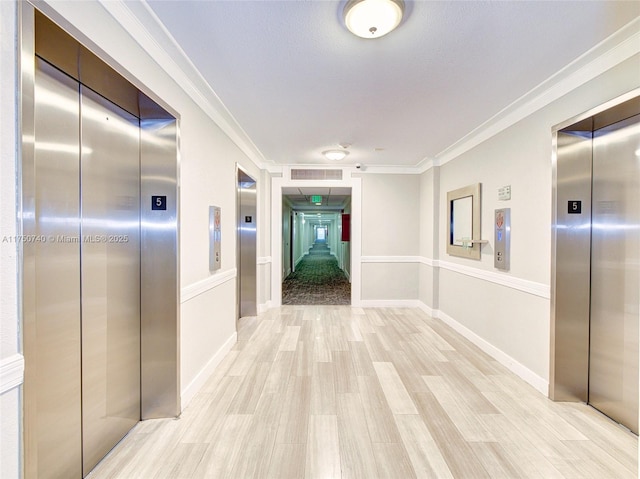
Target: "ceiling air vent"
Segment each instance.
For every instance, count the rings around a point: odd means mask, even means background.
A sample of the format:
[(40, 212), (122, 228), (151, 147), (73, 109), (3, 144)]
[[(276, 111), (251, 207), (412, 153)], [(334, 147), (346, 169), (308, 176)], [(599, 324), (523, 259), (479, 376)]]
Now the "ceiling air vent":
[(342, 169), (291, 169), (291, 180), (342, 180)]

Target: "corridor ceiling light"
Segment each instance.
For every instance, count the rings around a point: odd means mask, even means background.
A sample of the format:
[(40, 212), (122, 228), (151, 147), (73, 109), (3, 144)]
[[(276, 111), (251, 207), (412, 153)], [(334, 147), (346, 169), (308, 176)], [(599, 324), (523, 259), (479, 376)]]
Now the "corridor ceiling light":
[(335, 149), (333, 150), (327, 150), (322, 152), (323, 155), (328, 159), (334, 161), (339, 161), (345, 158), (349, 153), (348, 151)]
[(371, 39), (383, 36), (395, 29), (399, 24), (402, 19), (404, 8), (404, 0), (349, 0), (345, 6), (343, 14), (345, 23), (348, 29), (354, 34), (362, 38)]

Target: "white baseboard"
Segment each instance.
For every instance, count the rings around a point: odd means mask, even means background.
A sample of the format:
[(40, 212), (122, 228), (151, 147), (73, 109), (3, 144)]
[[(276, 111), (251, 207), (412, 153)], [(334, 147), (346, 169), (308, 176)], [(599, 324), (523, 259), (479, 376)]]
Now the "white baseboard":
[(261, 314), (265, 312), (273, 307), (272, 302), (273, 301), (269, 300), (265, 303), (261, 304), (258, 305), (257, 310), (258, 314)]
[(433, 309), (425, 304), (421, 301), (418, 300), (418, 306), (416, 306), (428, 315), (433, 317), (436, 318), (437, 316), (438, 311)]
[(421, 302), (418, 300), (361, 300), (359, 307), (366, 308), (417, 308)]
[[(491, 344), (463, 325), (445, 313), (439, 310), (432, 310), (431, 316), (441, 320), (496, 360), (547, 397), (549, 392), (549, 385), (548, 381), (538, 375), (495, 346)], [(432, 309), (425, 305), (423, 308)]]
[(230, 351), (237, 341), (237, 332), (234, 332), (217, 352), (212, 357), (191, 382), (181, 393), (181, 406), (183, 411), (185, 409), (193, 398), (211, 376), (226, 354)]

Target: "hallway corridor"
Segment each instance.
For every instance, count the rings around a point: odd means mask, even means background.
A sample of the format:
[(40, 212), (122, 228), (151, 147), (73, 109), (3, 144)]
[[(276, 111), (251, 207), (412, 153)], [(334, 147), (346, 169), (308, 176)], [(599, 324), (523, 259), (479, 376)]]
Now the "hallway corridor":
[(291, 273), (283, 282), (282, 289), (282, 305), (351, 305), (351, 286), (343, 270), (339, 267), (337, 259), (330, 252), (330, 248), (323, 242), (316, 242), (296, 267), (295, 272)]
[(577, 478), (617, 479), (637, 477), (637, 437), (583, 403), (553, 403), (441, 322), (416, 309), (364, 309), (339, 306), (284, 306), (242, 322), (237, 344), (179, 418), (142, 421), (90, 474), (90, 479), (172, 478), (254, 478), (295, 479), (306, 478), (403, 479), (417, 477), (450, 478)]

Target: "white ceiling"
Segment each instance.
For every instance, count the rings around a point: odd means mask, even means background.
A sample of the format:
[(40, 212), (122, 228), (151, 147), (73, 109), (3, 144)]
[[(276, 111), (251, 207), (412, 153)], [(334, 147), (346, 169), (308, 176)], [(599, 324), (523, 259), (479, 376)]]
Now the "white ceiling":
[(396, 31), (376, 40), (361, 39), (348, 32), (341, 19), (345, 1), (235, 1), (147, 0), (150, 6), (266, 160), (280, 164), (329, 164), (320, 153), (341, 143), (351, 143), (350, 155), (339, 164), (374, 166), (413, 166), (438, 155), (484, 122), (640, 15), (640, 2), (592, 1), (407, 1), (404, 20)]

